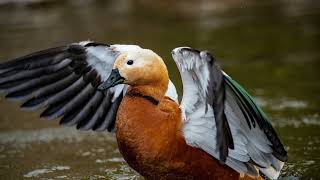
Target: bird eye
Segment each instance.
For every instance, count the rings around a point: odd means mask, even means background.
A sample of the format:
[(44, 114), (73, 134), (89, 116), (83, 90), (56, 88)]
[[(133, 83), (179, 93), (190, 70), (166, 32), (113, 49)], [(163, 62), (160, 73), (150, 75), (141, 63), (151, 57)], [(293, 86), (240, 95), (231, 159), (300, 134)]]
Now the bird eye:
[(133, 60), (128, 60), (127, 63), (127, 65), (132, 65), (133, 64)]

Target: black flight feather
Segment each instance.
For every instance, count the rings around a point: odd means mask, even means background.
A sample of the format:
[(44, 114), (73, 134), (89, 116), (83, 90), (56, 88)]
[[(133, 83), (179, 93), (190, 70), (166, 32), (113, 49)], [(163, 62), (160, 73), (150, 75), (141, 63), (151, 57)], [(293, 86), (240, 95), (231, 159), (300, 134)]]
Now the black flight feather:
[(101, 104), (104, 99), (104, 96), (102, 92), (98, 91), (97, 91), (93, 98), (92, 103), (89, 108), (90, 108), (88, 115), (77, 124), (76, 128), (79, 129), (84, 130), (88, 130), (92, 128), (94, 126), (90, 126), (90, 121), (91, 123), (91, 120), (94, 125), (96, 121), (92, 118), (98, 113), (98, 108), (99, 108)]
[(107, 93), (103, 94), (103, 98), (98, 108), (93, 116), (86, 122), (84, 121), (79, 124), (79, 129), (83, 130), (96, 129), (93, 127), (96, 127), (103, 122), (105, 114), (108, 112), (110, 104), (111, 103), (110, 100), (112, 97), (112, 93), (109, 92), (111, 91), (107, 91)]
[(229, 148), (234, 150), (234, 144), (230, 128), (224, 111), (225, 94), (225, 90), (223, 76), (222, 72), (220, 68), (216, 63), (214, 58), (208, 53), (206, 53), (206, 56), (210, 66), (208, 66), (210, 75), (209, 82), (210, 87), (208, 87), (208, 93), (209, 103), (212, 105), (214, 112), (215, 121), (217, 129), (217, 146), (219, 149), (219, 157), (220, 163), (224, 164), (228, 155)]
[(23, 99), (29, 95), (36, 90), (44, 86), (55, 82), (61, 79), (70, 73), (67, 68), (62, 70), (55, 73), (42, 76), (38, 77), (39, 78), (32, 79), (12, 88), (11, 88), (8, 90), (9, 94), (5, 97), (12, 99), (10, 98), (19, 99)]
[(34, 92), (34, 97), (33, 97), (22, 104), (21, 107), (26, 110), (35, 110), (40, 108), (42, 103), (46, 100), (47, 100), (55, 94), (59, 93), (60, 92), (72, 84), (81, 77), (72, 73), (70, 74), (70, 75), (52, 84), (46, 86), (39, 89)]
[(122, 96), (119, 96), (119, 97), (115, 99), (115, 101), (111, 104), (110, 108), (107, 113), (104, 120), (100, 125), (93, 130), (99, 131), (103, 131), (107, 129), (110, 133), (114, 128), (116, 116), (116, 114), (122, 99)]
[[(98, 94), (101, 93), (96, 91), (94, 92), (95, 94), (87, 101), (89, 102), (85, 103), (84, 107), (80, 109), (79, 110), (74, 118), (68, 121), (65, 121), (61, 120), (61, 124), (68, 126), (72, 126), (78, 124), (82, 121), (85, 120), (96, 107), (100, 100), (97, 98), (102, 97)], [(64, 122), (66, 123), (63, 123)]]
[(64, 52), (69, 48), (66, 46), (62, 46), (60, 47), (59, 47), (48, 49), (41, 51), (36, 52), (28, 55), (17, 58), (0, 64), (0, 69), (13, 69), (11, 68), (20, 69), (26, 69), (22, 67), (24, 67), (29, 68), (27, 67), (32, 67), (32, 64), (36, 64), (40, 61), (47, 58), (50, 59), (56, 55)]

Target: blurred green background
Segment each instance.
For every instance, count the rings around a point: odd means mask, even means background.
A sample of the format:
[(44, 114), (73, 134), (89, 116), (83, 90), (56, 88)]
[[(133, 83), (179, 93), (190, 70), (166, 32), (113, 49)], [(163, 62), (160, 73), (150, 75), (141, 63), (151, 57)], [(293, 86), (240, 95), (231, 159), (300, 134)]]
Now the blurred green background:
[[(175, 1), (117, 0), (111, 1), (105, 0), (0, 0), (0, 62), (39, 50), (84, 40), (92, 40), (114, 44), (136, 44), (153, 50), (162, 56), (168, 66), (171, 78), (181, 93), (180, 76), (171, 57), (170, 52), (174, 47), (185, 46), (209, 50), (217, 58), (224, 70), (246, 88), (254, 97), (271, 118), (276, 129), (289, 153), (289, 162), (285, 166), (281, 176), (285, 179), (320, 179), (320, 85), (319, 81), (320, 61), (320, 1), (304, 0), (271, 0), (267, 1), (253, 0), (227, 0)], [(58, 122), (44, 122), (38, 118), (39, 113), (28, 113), (20, 111), (17, 105), (6, 101), (1, 96), (0, 101), (0, 179), (121, 179), (141, 179), (138, 175), (127, 166), (118, 151), (113, 135), (105, 133), (79, 132), (72, 128), (58, 128)]]

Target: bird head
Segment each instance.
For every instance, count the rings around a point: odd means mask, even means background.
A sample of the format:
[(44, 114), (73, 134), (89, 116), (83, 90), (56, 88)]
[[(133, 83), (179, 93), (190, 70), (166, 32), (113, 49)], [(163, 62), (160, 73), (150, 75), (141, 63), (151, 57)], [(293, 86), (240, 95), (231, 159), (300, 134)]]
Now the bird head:
[(114, 66), (109, 78), (98, 87), (99, 90), (105, 90), (114, 86), (118, 84), (127, 84), (133, 87), (146, 86), (159, 88), (160, 87), (167, 88), (169, 78), (167, 69), (165, 64), (161, 57), (149, 49), (136, 48), (134, 49), (130, 49), (126, 51), (121, 52), (121, 53), (117, 58), (114, 64)]

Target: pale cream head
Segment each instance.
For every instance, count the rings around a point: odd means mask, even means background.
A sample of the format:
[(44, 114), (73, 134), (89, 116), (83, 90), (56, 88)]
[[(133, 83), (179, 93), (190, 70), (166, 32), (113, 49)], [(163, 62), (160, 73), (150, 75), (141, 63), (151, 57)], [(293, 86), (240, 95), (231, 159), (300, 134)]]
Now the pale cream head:
[(134, 86), (145, 85), (157, 84), (161, 82), (166, 82), (168, 85), (168, 74), (166, 66), (161, 57), (152, 51), (148, 49), (135, 49), (135, 50), (124, 52), (120, 55), (119, 55), (114, 64), (114, 68), (119, 70), (120, 75), (125, 79), (123, 83)]
[(151, 96), (159, 100), (164, 97), (165, 92), (167, 91), (169, 79), (168, 72), (166, 66), (161, 57), (152, 51), (147, 49), (142, 49), (142, 48), (123, 52), (119, 55), (114, 64), (114, 69), (118, 69), (120, 76), (124, 79), (123, 83), (131, 86), (131, 90), (135, 90), (146, 95)]

